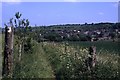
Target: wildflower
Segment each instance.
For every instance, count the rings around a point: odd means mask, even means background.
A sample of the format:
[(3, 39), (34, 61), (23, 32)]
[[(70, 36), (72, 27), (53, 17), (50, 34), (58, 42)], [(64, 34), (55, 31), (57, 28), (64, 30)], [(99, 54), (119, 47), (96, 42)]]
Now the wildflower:
[(119, 74), (118, 70), (117, 73), (118, 74)]
[(78, 57), (78, 59), (81, 59), (81, 57)]
[(66, 67), (69, 68), (69, 66)]
[(72, 68), (72, 72), (74, 69), (75, 68)]

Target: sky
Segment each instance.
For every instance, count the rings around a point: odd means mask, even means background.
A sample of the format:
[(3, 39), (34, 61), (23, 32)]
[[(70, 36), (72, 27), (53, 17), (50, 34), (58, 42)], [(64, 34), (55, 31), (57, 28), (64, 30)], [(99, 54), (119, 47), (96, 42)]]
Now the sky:
[(120, 0), (0, 0), (2, 2), (118, 2)]
[[(22, 12), (22, 17), (20, 18), (24, 18), (29, 19), (30, 23), (30, 25), (34, 26), (35, 25), (41, 26), (42, 25), (46, 25), (63, 24), (71, 24), (78, 23), (76, 24), (91, 23), (108, 22), (118, 22), (118, 4), (117, 0), (113, 0), (109, 2), (94, 2), (94, 0), (90, 2), (82, 2), (83, 1), (79, 2), (79, 0), (66, 0), (59, 2), (48, 2), (45, 0), (47, 2), (22, 2), (21, 0), (11, 0), (10, 2), (6, 0), (7, 1), (3, 0), (5, 1), (2, 1), (2, 27), (5, 25), (3, 24), (8, 22), (10, 18), (14, 17), (15, 13), (19, 11), (21, 14)], [(17, 3), (15, 2), (17, 1)]]

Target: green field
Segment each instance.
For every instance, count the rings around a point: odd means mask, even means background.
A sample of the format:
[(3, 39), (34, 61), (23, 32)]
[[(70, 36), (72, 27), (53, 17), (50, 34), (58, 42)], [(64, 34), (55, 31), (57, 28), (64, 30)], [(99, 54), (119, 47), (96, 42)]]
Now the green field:
[[(82, 78), (86, 77), (89, 78), (91, 77), (91, 73), (90, 72), (86, 70), (85, 63), (84, 64), (86, 57), (87, 59), (88, 51), (88, 47), (92, 44), (96, 45), (98, 49), (97, 50), (97, 64), (95, 68), (94, 75), (94, 77), (101, 78), (111, 78), (118, 77), (119, 72), (118, 71), (120, 64), (119, 66), (118, 59), (120, 59), (120, 58), (117, 51), (118, 47), (117, 43), (108, 42), (97, 43), (79, 42), (63, 42), (59, 43), (53, 42), (44, 42), (38, 43), (34, 41), (33, 41), (35, 44), (33, 53), (24, 53), (22, 56), (22, 60), (19, 67), (18, 66), (17, 64), (14, 65), (17, 65), (15, 69), (14, 70), (14, 77), (31, 78), (53, 78), (57, 79), (62, 78), (62, 79), (71, 78)], [(113, 44), (114, 46), (114, 48), (112, 48)], [(111, 43), (112, 43), (112, 45), (110, 48)], [(14, 58), (17, 59), (17, 58), (18, 57)], [(16, 59), (15, 61), (17, 61)], [(103, 43), (105, 44), (102, 44)]]
[[(111, 78), (118, 77), (119, 75), (119, 67), (120, 65), (118, 61), (120, 59), (119, 54), (119, 47), (118, 42), (104, 42), (106, 41), (100, 42), (41, 42), (39, 43), (33, 40), (32, 43), (34, 44), (33, 47), (33, 52), (31, 53), (23, 53), (22, 56), (21, 62), (18, 62), (18, 50), (17, 45), (14, 45), (14, 66), (13, 77), (16, 78), (45, 78), (60, 79), (60, 78), (63, 80), (69, 78), (90, 78), (93, 76), (96, 78)], [(97, 48), (97, 63), (94, 72), (94, 73), (92, 76), (90, 72), (86, 70), (85, 63), (85, 59), (87, 58), (88, 52), (88, 48), (93, 45), (95, 45)], [(1, 65), (0, 67), (2, 67)]]
[[(85, 71), (83, 70), (85, 69), (84, 66), (84, 62), (87, 57), (88, 51), (88, 49), (87, 44), (85, 43), (83, 41), (82, 45), (81, 43), (77, 43), (77, 44), (73, 42), (71, 43), (68, 43), (66, 46), (66, 51), (65, 49), (65, 45), (60, 43), (57, 44), (53, 43), (46, 43), (45, 50), (47, 54), (48, 52), (48, 59), (51, 56), (50, 60), (53, 59), (52, 63), (54, 67), (55, 64), (55, 68), (56, 67), (58, 71), (56, 71), (57, 73), (63, 75), (63, 77), (66, 73), (68, 75), (66, 76), (72, 77), (74, 74), (74, 77), (78, 77), (83, 76), (83, 77), (89, 74)], [(110, 51), (106, 49), (108, 49), (108, 48), (104, 46), (104, 48), (100, 49), (102, 46), (99, 45), (99, 47), (96, 45), (99, 49), (97, 52), (97, 63), (96, 70), (95, 72), (97, 77), (113, 77), (113, 75), (116, 76), (118, 75), (118, 68), (119, 64), (118, 63), (118, 59), (120, 58), (118, 54), (116, 54), (117, 53), (119, 52), (115, 50), (114, 49), (113, 47), (113, 51), (113, 52)], [(61, 69), (61, 65), (64, 65), (64, 67), (62, 66), (63, 71), (65, 69), (66, 71), (62, 73), (61, 72), (59, 73), (59, 69)], [(82, 46), (83, 44), (86, 44), (86, 45)], [(105, 45), (108, 46), (110, 45), (107, 45), (108, 43)], [(91, 44), (90, 42), (88, 45), (88, 47), (90, 43)], [(116, 48), (118, 49), (117, 45)], [(114, 53), (113, 53), (114, 51), (115, 53), (114, 55)], [(110, 42), (109, 44), (111, 44)], [(73, 45), (74, 43), (74, 47)], [(71, 45), (72, 44), (72, 47)], [(78, 45), (80, 46), (77, 46)], [(54, 57), (55, 56), (57, 57)]]
[(120, 50), (120, 42), (106, 41), (98, 41), (96, 42), (69, 42), (71, 46), (72, 45), (74, 47), (78, 47), (79, 46), (81, 48), (87, 48), (94, 45), (94, 46), (98, 47), (97, 48), (98, 53), (100, 50), (107, 51), (113, 54), (119, 54)]

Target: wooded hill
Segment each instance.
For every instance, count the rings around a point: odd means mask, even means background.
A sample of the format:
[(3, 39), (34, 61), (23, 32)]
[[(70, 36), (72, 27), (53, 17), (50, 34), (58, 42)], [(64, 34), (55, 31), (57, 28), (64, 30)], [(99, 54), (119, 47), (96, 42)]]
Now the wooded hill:
[[(42, 26), (32, 26), (32, 27), (30, 26), (27, 30), (27, 33), (31, 32), (31, 37), (39, 42), (42, 41), (92, 41), (105, 40), (109, 40), (118, 41), (118, 40), (120, 37), (120, 23), (94, 23), (90, 24), (84, 23), (86, 24), (68, 24), (58, 25)], [(20, 32), (22, 32), (26, 31), (23, 27), (20, 27)], [(19, 33), (17, 30), (19, 29), (17, 28), (14, 30)], [(4, 28), (2, 31), (4, 32)]]

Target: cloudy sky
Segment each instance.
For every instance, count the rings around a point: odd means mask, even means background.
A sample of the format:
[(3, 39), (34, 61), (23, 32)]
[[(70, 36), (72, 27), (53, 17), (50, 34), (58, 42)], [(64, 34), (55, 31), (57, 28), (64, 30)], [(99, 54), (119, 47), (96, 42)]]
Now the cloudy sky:
[(51, 2), (47, 0), (42, 0), (38, 2), (38, 0), (34, 0), (34, 2), (27, 2), (27, 0), (24, 0), (24, 2), (21, 0), (5, 0), (1, 2), (3, 3), (1, 4), (0, 2), (1, 8), (0, 6), (1, 11), (0, 15), (2, 16), (2, 20), (1, 24), (3, 27), (3, 24), (8, 22), (11, 17), (14, 17), (15, 12), (16, 12), (20, 11), (18, 12), (22, 13), (22, 17), (24, 18), (28, 18), (32, 26), (37, 25), (49, 25), (58, 24), (75, 23), (86, 23), (84, 22), (90, 23), (107, 22), (117, 22), (118, 20), (118, 0), (106, 0), (106, 2), (105, 2), (101, 0), (96, 0), (98, 1), (92, 0), (88, 2), (88, 0), (58, 0), (58, 2), (55, 2), (55, 0), (50, 0), (53, 2)]

